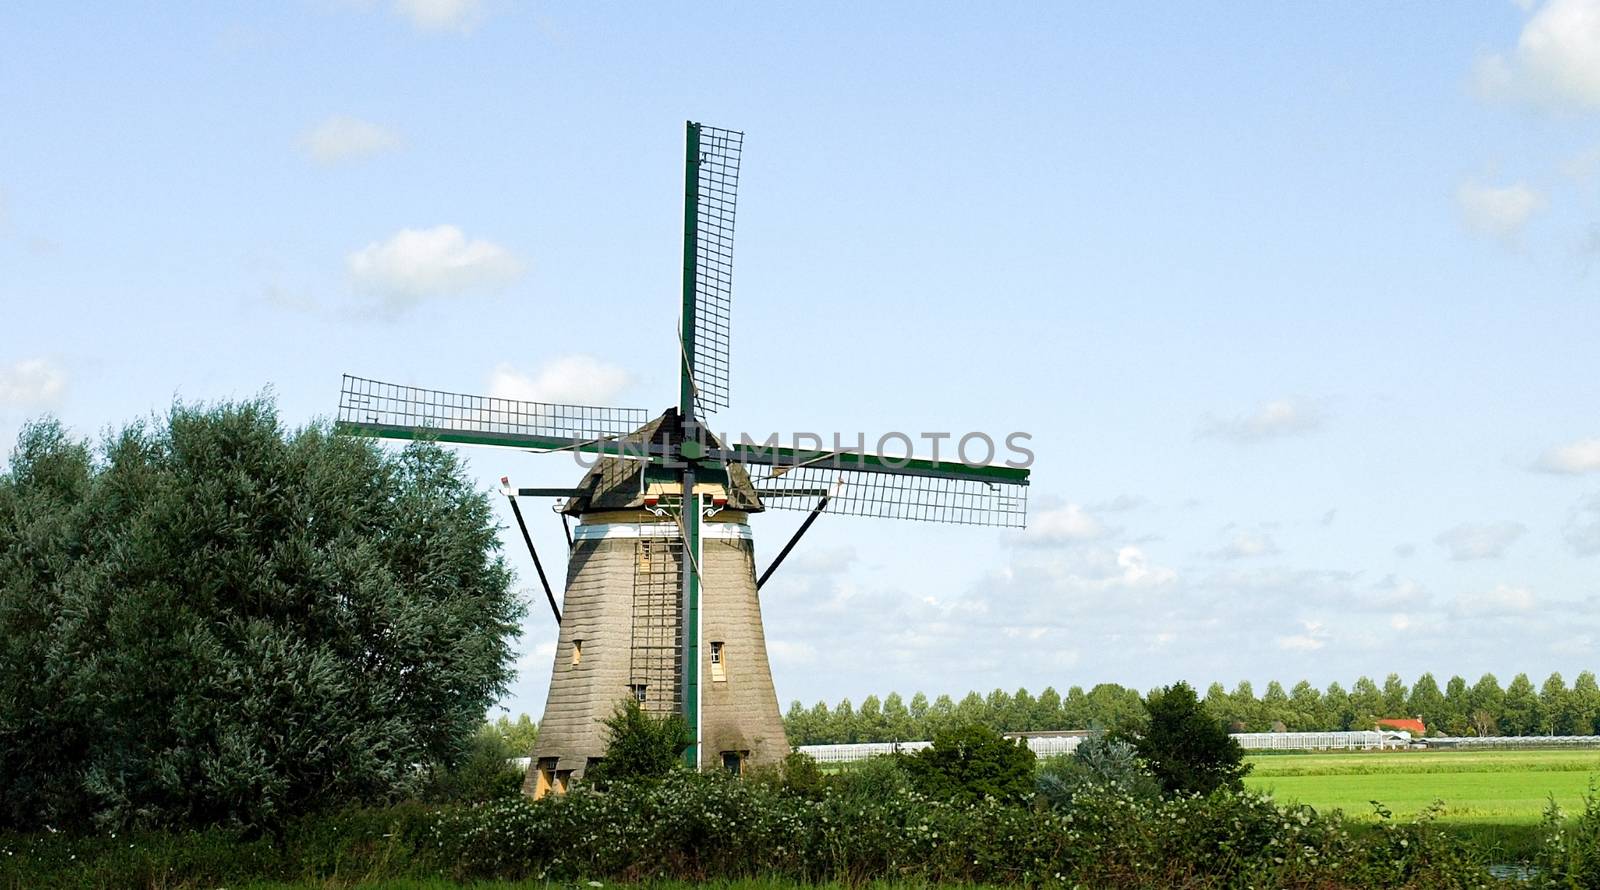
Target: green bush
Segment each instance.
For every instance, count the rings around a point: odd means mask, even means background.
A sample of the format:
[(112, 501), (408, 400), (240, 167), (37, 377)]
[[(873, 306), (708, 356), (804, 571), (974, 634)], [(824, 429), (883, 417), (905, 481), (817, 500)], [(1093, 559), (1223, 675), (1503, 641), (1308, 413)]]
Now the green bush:
[(1101, 735), (1084, 739), (1072, 753), (1045, 759), (1039, 763), (1036, 773), (1036, 784), (1039, 795), (1047, 803), (1058, 808), (1069, 808), (1074, 795), (1111, 790), (1121, 790), (1138, 799), (1151, 799), (1161, 794), (1161, 786), (1130, 744), (1124, 741)]
[(1542, 824), (1542, 842), (1534, 863), (1545, 886), (1552, 887), (1589, 888), (1600, 887), (1600, 791), (1591, 781), (1582, 813), (1569, 820), (1552, 799), (1546, 810)]
[(692, 740), (685, 720), (678, 713), (658, 718), (644, 711), (636, 700), (629, 698), (620, 702), (612, 716), (607, 719), (608, 740), (605, 759), (585, 771), (585, 780), (601, 788), (613, 784), (658, 782), (675, 770), (687, 768), (682, 756)]
[(465, 753), (453, 767), (438, 767), (421, 793), (423, 800), (431, 802), (479, 802), (520, 794), (525, 772), (511, 763), (512, 757), (527, 756), (518, 753), (494, 724), (486, 724), (469, 741)]
[(1034, 790), (1035, 755), (1024, 743), (1006, 738), (985, 724), (970, 723), (937, 732), (930, 747), (899, 758), (914, 786), (927, 796), (938, 799), (968, 802), (985, 799), (1011, 803), (1023, 802), (1031, 798)]
[(1205, 795), (1219, 789), (1239, 790), (1250, 766), (1243, 763), (1243, 751), (1220, 721), (1205, 710), (1190, 686), (1181, 682), (1150, 693), (1145, 699), (1146, 719), (1133, 728), (1118, 731), (1114, 737), (1130, 743), (1158, 780), (1165, 792), (1172, 795), (1189, 794)]
[[(133, 888), (214, 887), (271, 879), (346, 884), (403, 877), (567, 881), (725, 880), (742, 878), (859, 884), (871, 881), (1105, 887), (1467, 887), (1488, 884), (1487, 874), (1463, 846), (1424, 821), (1351, 834), (1339, 820), (1302, 808), (1280, 809), (1258, 794), (1220, 790), (1208, 796), (1139, 799), (1113, 787), (1078, 794), (1070, 811), (1005, 804), (986, 798), (971, 803), (933, 799), (908, 788), (872, 797), (860, 772), (812, 799), (722, 774), (675, 770), (653, 783), (617, 783), (604, 793), (582, 787), (535, 802), (519, 796), (476, 805), (349, 810), (293, 824), (278, 844), (219, 831), (122, 838), (74, 838), (63, 835), (0, 836), (0, 888)], [(867, 773), (882, 788), (886, 766), (873, 766)]]

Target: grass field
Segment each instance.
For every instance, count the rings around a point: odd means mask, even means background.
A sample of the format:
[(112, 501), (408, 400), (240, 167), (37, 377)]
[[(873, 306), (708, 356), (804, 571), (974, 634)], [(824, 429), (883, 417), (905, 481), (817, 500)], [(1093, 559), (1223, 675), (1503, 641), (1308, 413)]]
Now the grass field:
[(1443, 801), (1442, 822), (1464, 824), (1531, 825), (1538, 822), (1552, 795), (1567, 812), (1580, 810), (1591, 779), (1600, 780), (1600, 750), (1477, 751), (1415, 751), (1253, 756), (1246, 759), (1254, 765), (1246, 785), (1270, 793), (1278, 801), (1303, 803), (1322, 811), (1341, 809), (1349, 819), (1376, 819), (1370, 800), (1380, 801), (1398, 817), (1414, 816), (1436, 800)]

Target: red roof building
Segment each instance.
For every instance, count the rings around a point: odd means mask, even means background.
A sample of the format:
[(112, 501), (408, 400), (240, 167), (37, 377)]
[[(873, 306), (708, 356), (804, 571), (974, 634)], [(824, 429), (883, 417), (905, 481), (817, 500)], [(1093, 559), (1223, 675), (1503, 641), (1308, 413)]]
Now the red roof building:
[(1381, 718), (1376, 721), (1377, 728), (1381, 730), (1385, 729), (1410, 732), (1413, 736), (1420, 737), (1426, 735), (1426, 728), (1421, 718)]

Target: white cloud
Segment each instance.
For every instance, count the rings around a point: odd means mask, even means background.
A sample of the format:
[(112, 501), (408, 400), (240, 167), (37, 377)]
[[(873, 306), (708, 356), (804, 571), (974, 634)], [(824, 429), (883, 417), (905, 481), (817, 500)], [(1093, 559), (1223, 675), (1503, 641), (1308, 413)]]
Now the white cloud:
[(1508, 241), (1514, 241), (1532, 216), (1546, 205), (1546, 198), (1522, 182), (1504, 186), (1492, 186), (1476, 181), (1466, 181), (1457, 188), (1456, 199), (1464, 224), (1470, 231)]
[(347, 268), (358, 288), (382, 297), (391, 311), (403, 309), (427, 297), (504, 287), (521, 277), (524, 264), (504, 247), (484, 240), (470, 241), (456, 226), (443, 225), (428, 229), (404, 229), (385, 241), (372, 243), (347, 257)]
[(8, 366), (0, 367), (0, 406), (17, 407), (35, 407), (52, 404), (65, 392), (67, 380), (65, 372), (53, 363), (40, 357), (18, 361)]
[(1524, 103), (1552, 110), (1592, 110), (1600, 107), (1600, 0), (1550, 0), (1537, 9), (1521, 30), (1516, 47), (1508, 53), (1489, 54), (1478, 61), (1475, 74), (1477, 91), (1485, 99)]
[(524, 374), (505, 362), (496, 366), (489, 376), (488, 388), (490, 397), (559, 404), (604, 405), (611, 403), (617, 395), (632, 382), (628, 371), (587, 355), (567, 355), (545, 362), (534, 374)]
[(1278, 647), (1283, 650), (1306, 652), (1318, 650), (1324, 647), (1326, 635), (1320, 622), (1306, 621), (1301, 623), (1305, 631), (1299, 634), (1280, 636), (1277, 640)]
[(1450, 551), (1451, 558), (1458, 561), (1499, 558), (1528, 530), (1521, 523), (1509, 521), (1484, 523), (1464, 523), (1447, 530), (1436, 537), (1435, 542)]
[(1240, 531), (1223, 547), (1210, 553), (1213, 558), (1233, 560), (1276, 554), (1280, 552), (1274, 541), (1264, 533)]
[(808, 643), (788, 641), (777, 639), (767, 639), (766, 647), (773, 662), (800, 665), (815, 663), (817, 653), (815, 647)]
[(1458, 595), (1454, 607), (1454, 612), (1460, 616), (1481, 616), (1514, 614), (1531, 612), (1535, 605), (1535, 596), (1529, 588), (1502, 584), (1489, 591), (1474, 592)]
[(1600, 471), (1600, 438), (1588, 438), (1553, 447), (1545, 452), (1533, 465), (1534, 469), (1546, 472), (1562, 474), (1579, 474)]
[(1428, 597), (1425, 589), (1416, 581), (1390, 574), (1367, 588), (1352, 592), (1351, 605), (1360, 608), (1382, 611), (1420, 607), (1426, 604)]
[(1065, 544), (1093, 540), (1102, 536), (1105, 531), (1104, 525), (1077, 504), (1068, 504), (1062, 507), (1042, 511), (1033, 518), (1022, 537), (1024, 543), (1039, 545)]
[(479, 24), (484, 16), (485, 10), (482, 0), (394, 0), (393, 8), (396, 13), (409, 20), (416, 29), (422, 31), (446, 31), (469, 32)]
[(323, 165), (330, 165), (367, 158), (400, 147), (402, 141), (394, 131), (369, 121), (347, 116), (336, 115), (328, 118), (303, 134), (298, 141), (299, 147), (314, 161)]
[(828, 546), (805, 548), (793, 554), (783, 564), (779, 574), (826, 576), (842, 573), (858, 563), (858, 554), (853, 546)]
[(1566, 540), (1576, 554), (1580, 556), (1592, 556), (1600, 554), (1600, 494), (1595, 494), (1582, 499), (1572, 510), (1565, 531)]
[(1241, 443), (1257, 442), (1276, 438), (1307, 434), (1321, 428), (1325, 418), (1320, 406), (1296, 399), (1283, 398), (1266, 402), (1250, 413), (1229, 418), (1220, 418), (1208, 415), (1201, 419), (1198, 435), (1204, 437), (1214, 436)]

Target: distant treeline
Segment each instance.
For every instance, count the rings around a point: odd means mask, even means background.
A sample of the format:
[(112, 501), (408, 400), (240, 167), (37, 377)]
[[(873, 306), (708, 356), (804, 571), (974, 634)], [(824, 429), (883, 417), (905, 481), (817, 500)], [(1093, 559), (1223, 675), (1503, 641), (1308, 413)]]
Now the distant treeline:
[[(1212, 683), (1203, 699), (1208, 710), (1235, 731), (1316, 731), (1372, 729), (1379, 718), (1420, 717), (1432, 735), (1470, 736), (1577, 735), (1600, 734), (1600, 687), (1593, 672), (1583, 671), (1570, 686), (1555, 672), (1538, 687), (1523, 673), (1503, 687), (1492, 673), (1472, 683), (1453, 675), (1442, 687), (1431, 673), (1422, 674), (1409, 688), (1397, 674), (1389, 674), (1381, 686), (1363, 675), (1347, 690), (1335, 681), (1323, 691), (1303, 680), (1287, 691), (1278, 681), (1269, 682), (1259, 698), (1248, 680), (1228, 691), (1221, 683)], [(799, 700), (792, 703), (784, 720), (791, 745), (928, 740), (944, 725), (975, 720), (1007, 732), (1110, 728), (1143, 715), (1139, 691), (1108, 682), (1087, 690), (1075, 685), (1063, 695), (1048, 687), (1036, 696), (1022, 688), (1011, 694), (999, 688), (984, 696), (975, 691), (956, 701), (946, 694), (930, 700), (920, 691), (907, 700), (897, 693), (867, 696), (857, 707), (847, 698), (831, 708), (823, 701), (807, 709)]]

